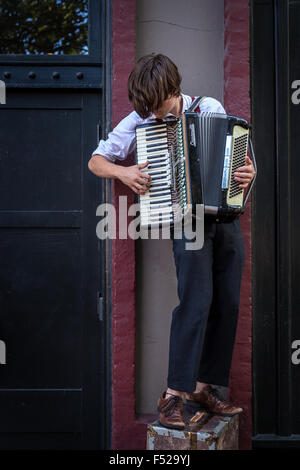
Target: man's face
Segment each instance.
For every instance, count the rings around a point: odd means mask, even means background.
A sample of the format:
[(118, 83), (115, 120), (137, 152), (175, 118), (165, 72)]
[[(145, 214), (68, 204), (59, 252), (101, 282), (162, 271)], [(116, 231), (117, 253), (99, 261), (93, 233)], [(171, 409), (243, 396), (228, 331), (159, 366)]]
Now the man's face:
[(178, 101), (181, 97), (176, 97), (172, 96), (174, 97), (170, 97), (163, 102), (161, 107), (156, 110), (153, 111), (154, 116), (158, 119), (162, 119), (163, 118), (168, 114), (170, 113), (175, 114), (178, 109)]

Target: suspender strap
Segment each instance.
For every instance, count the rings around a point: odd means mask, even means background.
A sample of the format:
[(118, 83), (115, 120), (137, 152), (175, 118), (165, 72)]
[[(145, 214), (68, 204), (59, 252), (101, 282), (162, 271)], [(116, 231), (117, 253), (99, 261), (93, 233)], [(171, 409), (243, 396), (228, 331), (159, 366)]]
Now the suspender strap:
[[(203, 97), (200, 96), (195, 99), (193, 96), (192, 101), (192, 103), (190, 107), (189, 107), (187, 111), (190, 112), (194, 111), (200, 103), (204, 97)], [(200, 107), (199, 110), (200, 112)]]

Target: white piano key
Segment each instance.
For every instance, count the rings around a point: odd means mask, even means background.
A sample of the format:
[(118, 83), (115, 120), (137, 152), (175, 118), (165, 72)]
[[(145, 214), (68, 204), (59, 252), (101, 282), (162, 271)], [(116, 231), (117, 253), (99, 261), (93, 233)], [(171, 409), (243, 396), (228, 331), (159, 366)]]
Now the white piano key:
[(159, 124), (147, 127), (140, 127), (136, 129), (136, 135), (140, 135), (145, 136), (156, 132), (163, 131), (167, 132), (167, 128), (166, 124), (162, 123), (163, 124)]
[[(150, 192), (148, 192), (143, 195), (140, 196), (140, 198), (141, 204), (145, 205), (155, 205), (154, 202), (163, 201), (167, 201), (171, 202), (171, 193), (169, 194), (160, 194), (156, 197), (155, 198), (151, 197), (148, 193)], [(151, 204), (150, 203), (151, 201)]]
[(141, 148), (155, 144), (166, 143), (168, 142), (167, 137), (164, 135), (160, 136), (153, 136), (148, 138), (140, 137), (137, 136), (136, 138), (136, 142), (138, 147)]
[(169, 197), (167, 198), (163, 198), (155, 200), (157, 201), (148, 200), (144, 200), (139, 203), (142, 205), (140, 206), (149, 208), (153, 207), (153, 208), (157, 206), (158, 207), (161, 203), (161, 205), (165, 205), (171, 203), (172, 203), (171, 198)]
[(140, 211), (141, 216), (145, 215), (143, 214), (148, 214), (154, 216), (158, 216), (159, 214), (164, 215), (166, 215), (172, 213), (172, 207), (167, 207), (165, 208), (161, 208), (149, 211), (145, 209), (142, 208)]
[(149, 201), (155, 201), (159, 199), (159, 198), (168, 197), (170, 200), (171, 198), (171, 192), (169, 191), (165, 191), (167, 192), (163, 192), (153, 193), (148, 195), (147, 198), (149, 198)]
[(140, 160), (146, 157), (159, 158), (159, 157), (164, 158), (169, 158), (169, 153), (167, 147), (166, 149), (160, 150), (156, 150), (151, 152), (147, 152), (145, 149), (141, 149), (141, 151), (140, 152), (138, 148), (138, 160)]

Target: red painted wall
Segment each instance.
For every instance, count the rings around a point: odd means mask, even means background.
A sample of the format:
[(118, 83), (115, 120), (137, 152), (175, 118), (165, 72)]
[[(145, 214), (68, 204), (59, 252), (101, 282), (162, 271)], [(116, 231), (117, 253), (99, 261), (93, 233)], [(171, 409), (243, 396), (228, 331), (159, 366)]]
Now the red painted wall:
[[(135, 265), (134, 240), (113, 240), (112, 253), (112, 289), (113, 323), (112, 327), (113, 341), (112, 408), (112, 449), (145, 449), (146, 425), (135, 417), (134, 371), (135, 357)], [(249, 72), (249, 7), (248, 0), (225, 0), (225, 29), (224, 98), (226, 110), (250, 119), (249, 89), (250, 83)], [(241, 220), (247, 253), (247, 259), (242, 286), (240, 315), (232, 368), (230, 388), (231, 398), (245, 408), (245, 415), (241, 419), (241, 448), (251, 448), (251, 228), (250, 203)], [(127, 97), (127, 79), (135, 60), (135, 0), (112, 0), (112, 59), (113, 63), (112, 92), (112, 112), (113, 126), (132, 110)], [(118, 197), (125, 194), (128, 198), (128, 205), (133, 202), (133, 193), (118, 181), (113, 182), (113, 202), (118, 208)]]
[[(112, 249), (112, 303), (113, 317), (112, 328), (113, 342), (112, 407), (112, 449), (145, 449), (145, 424), (135, 422), (134, 364), (135, 360), (135, 262), (134, 241), (130, 239), (122, 240), (113, 240)], [(128, 76), (135, 64), (135, 0), (112, 0), (112, 102), (112, 116), (114, 126), (133, 109), (127, 99), (127, 82)], [(116, 208), (118, 207), (118, 199), (120, 195), (127, 195), (129, 205), (134, 202), (134, 193), (119, 181), (115, 181), (113, 185), (113, 201)]]
[[(224, 7), (224, 99), (225, 107), (228, 113), (236, 114), (249, 120), (251, 116), (250, 109), (250, 35), (250, 12), (248, 0), (224, 0)], [(241, 292), (241, 300), (238, 327), (231, 372), (230, 389), (231, 399), (243, 407), (245, 412), (240, 419), (240, 449), (251, 449), (252, 427), (251, 415), (252, 383), (251, 361), (252, 351), (252, 320), (251, 273), (251, 201), (248, 201), (245, 213), (241, 218), (241, 222), (246, 250), (246, 261)]]

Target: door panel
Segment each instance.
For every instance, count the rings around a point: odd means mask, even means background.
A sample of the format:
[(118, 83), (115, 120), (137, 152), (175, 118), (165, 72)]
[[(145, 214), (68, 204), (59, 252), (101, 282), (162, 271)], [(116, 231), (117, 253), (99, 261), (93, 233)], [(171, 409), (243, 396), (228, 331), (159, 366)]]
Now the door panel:
[[(83, 0), (79, 2), (58, 1), (50, 3), (42, 0), (32, 14), (25, 10), (33, 6), (22, 2), (14, 2), (14, 14), (0, 8), (1, 43), (0, 52), (0, 78), (6, 85), (6, 104), (0, 105), (0, 338), (6, 344), (6, 363), (0, 366), (0, 449), (101, 449), (109, 446), (110, 398), (109, 386), (110, 380), (110, 324), (106, 313), (108, 288), (106, 263), (108, 246), (96, 237), (96, 208), (102, 202), (105, 192), (105, 181), (95, 177), (88, 169), (88, 160), (97, 145), (104, 119), (108, 117), (108, 99), (105, 92), (110, 71), (106, 67), (110, 41), (110, 0)], [(19, 21), (18, 38), (11, 38), (4, 29), (15, 31), (14, 21)], [(78, 15), (82, 27), (71, 30)]]
[[(95, 213), (101, 193), (101, 181), (89, 172), (87, 165), (91, 154), (97, 144), (96, 125), (101, 117), (101, 96), (100, 92), (33, 90), (8, 90), (7, 104), (0, 107), (0, 127), (2, 131), (0, 154), (0, 303), (1, 313), (0, 326), (1, 338), (6, 343), (6, 364), (1, 367), (0, 392), (0, 448), (102, 448), (105, 428), (101, 422), (105, 408), (105, 321), (99, 321), (98, 310), (99, 292), (103, 284), (104, 256), (102, 252), (106, 247), (97, 240), (95, 231), (96, 225)], [(37, 433), (43, 433), (43, 439), (37, 438)]]
[[(45, 104), (33, 109), (30, 101), (21, 108), (20, 104), (12, 108), (12, 97), (9, 93), (9, 104), (10, 108), (5, 110), (5, 117), (1, 124), (2, 133), (5, 137), (4, 147), (0, 164), (3, 170), (0, 177), (0, 210), (29, 210), (40, 211), (81, 210), (81, 194), (78, 190), (81, 177), (81, 160), (77, 157), (78, 151), (82, 145), (80, 134), (74, 133), (74, 129), (81, 129), (81, 109), (67, 103), (63, 107), (59, 102), (55, 108), (53, 103), (54, 96), (48, 95), (48, 104), (43, 95)], [(27, 102), (28, 97), (27, 93), (24, 98)]]
[[(300, 234), (299, 211), (300, 193), (299, 188), (300, 166), (299, 153), (300, 155), (300, 138), (299, 134), (300, 112), (300, 107), (299, 92), (297, 92), (297, 101), (290, 99), (290, 150), (291, 154), (290, 165), (290, 172), (291, 178), (289, 190), (290, 190), (291, 218), (291, 257), (292, 261), (291, 266), (291, 342), (297, 341), (297, 349), (300, 350), (300, 322), (299, 317), (300, 295), (299, 285), (300, 273), (300, 251), (299, 246)], [(289, 54), (290, 58), (289, 65), (289, 74), (291, 89), (291, 97), (295, 90), (294, 86), (294, 82), (298, 82), (298, 89), (299, 90), (300, 68), (299, 49), (300, 51), (300, 0), (290, 2), (289, 15)], [(299, 401), (300, 391), (300, 363), (291, 363), (291, 381), (292, 387), (291, 408), (292, 412), (291, 421), (291, 432), (300, 436), (300, 405)], [(291, 352), (296, 352), (294, 348)], [(298, 362), (300, 357), (298, 352)]]
[(284, 2), (279, 0), (253, 0), (252, 6), (252, 105), (256, 153), (258, 157), (258, 177), (255, 191), (253, 220), (254, 260), (253, 270), (254, 276), (253, 379), (254, 425), (254, 446), (259, 447), (300, 447), (300, 408), (299, 404), (300, 382), (300, 364), (293, 363), (292, 358), (293, 350), (292, 345), (295, 340), (300, 340), (299, 313), (299, 286), (300, 265), (299, 238), (300, 234), (299, 215), (299, 159), (300, 137), (299, 130), (300, 104), (293, 103), (292, 96), (293, 91), (292, 83), (300, 78), (299, 48), (300, 44), (300, 0), (292, 0)]

